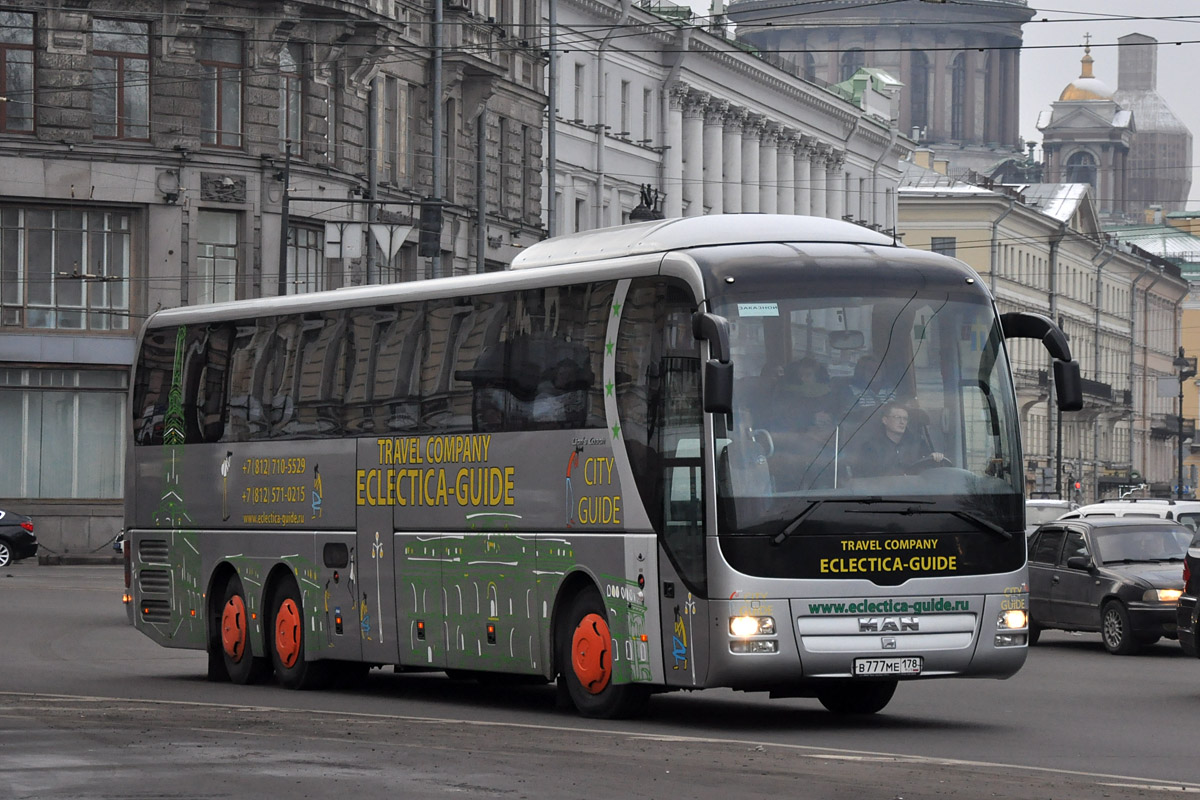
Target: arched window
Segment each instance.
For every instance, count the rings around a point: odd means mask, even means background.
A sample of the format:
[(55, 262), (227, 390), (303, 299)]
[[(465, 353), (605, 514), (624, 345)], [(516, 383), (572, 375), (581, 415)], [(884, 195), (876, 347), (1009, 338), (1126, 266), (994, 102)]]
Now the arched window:
[(865, 66), (865, 54), (863, 50), (855, 48), (846, 51), (842, 54), (840, 62), (840, 76), (839, 81), (846, 81), (856, 73), (860, 67)]
[(1096, 180), (1097, 162), (1094, 156), (1088, 151), (1082, 150), (1072, 154), (1066, 161), (1064, 178), (1066, 183), (1086, 183), (1096, 189)]
[(911, 123), (912, 127), (924, 129), (928, 126), (929, 108), (929, 58), (923, 53), (917, 52), (913, 53), (910, 80)]
[(951, 128), (950, 135), (952, 139), (960, 140), (964, 138), (965, 130), (966, 100), (966, 61), (965, 54), (960, 53), (954, 57), (951, 66), (951, 87), (952, 91), (951, 106)]

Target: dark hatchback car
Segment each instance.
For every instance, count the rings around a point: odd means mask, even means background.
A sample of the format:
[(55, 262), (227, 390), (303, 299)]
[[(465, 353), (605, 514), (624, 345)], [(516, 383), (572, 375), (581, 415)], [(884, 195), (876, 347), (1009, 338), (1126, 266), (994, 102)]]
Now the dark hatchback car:
[(1073, 631), (1099, 631), (1107, 651), (1120, 655), (1131, 654), (1163, 637), (1176, 638), (1176, 609), (1183, 587), (1182, 574), (1183, 560), (1194, 534), (1190, 528), (1170, 520), (1126, 517), (1060, 520), (1042, 525), (1029, 540), (1030, 608), (1030, 644), (1036, 643), (1040, 630), (1049, 628)]
[(5, 567), (16, 561), (35, 556), (39, 547), (34, 531), (34, 525), (30, 517), (0, 510), (0, 567)]
[(1177, 606), (1177, 631), (1180, 644), (1185, 653), (1191, 656), (1200, 656), (1198, 633), (1200, 629), (1200, 534), (1186, 552), (1182, 571), (1183, 591)]

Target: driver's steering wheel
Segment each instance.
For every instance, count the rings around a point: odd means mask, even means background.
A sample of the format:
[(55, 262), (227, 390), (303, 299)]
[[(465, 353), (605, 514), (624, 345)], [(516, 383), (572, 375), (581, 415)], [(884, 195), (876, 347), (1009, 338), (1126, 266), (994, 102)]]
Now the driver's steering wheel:
[(908, 464), (905, 468), (905, 472), (916, 471), (921, 471), (935, 467), (953, 467), (955, 463), (949, 458), (944, 456), (940, 461), (935, 461), (932, 456), (926, 456)]

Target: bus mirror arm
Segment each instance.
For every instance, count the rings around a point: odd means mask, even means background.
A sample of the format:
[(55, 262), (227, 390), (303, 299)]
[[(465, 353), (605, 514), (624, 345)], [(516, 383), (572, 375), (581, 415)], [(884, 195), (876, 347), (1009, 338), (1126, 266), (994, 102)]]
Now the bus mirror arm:
[(705, 365), (704, 380), (704, 411), (716, 413), (732, 414), (733, 366), (730, 360), (730, 341), (728, 321), (722, 316), (707, 312), (698, 312), (692, 315), (693, 335), (698, 339), (708, 341), (711, 357)]
[(1079, 364), (1073, 360), (1067, 338), (1060, 328), (1049, 318), (1043, 315), (1029, 312), (1011, 312), (1000, 315), (1001, 326), (1005, 338), (1031, 338), (1041, 340), (1046, 349), (1054, 359), (1053, 367), (1058, 409), (1062, 411), (1076, 411), (1082, 408), (1082, 387)]

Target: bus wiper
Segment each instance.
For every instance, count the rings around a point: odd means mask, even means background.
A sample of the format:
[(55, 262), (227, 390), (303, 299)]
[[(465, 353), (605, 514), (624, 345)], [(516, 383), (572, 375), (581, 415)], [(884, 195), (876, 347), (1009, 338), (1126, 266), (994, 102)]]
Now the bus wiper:
[[(780, 545), (794, 532), (811, 513), (826, 502), (837, 503), (861, 504), (868, 505), (879, 503), (899, 504), (930, 504), (935, 501), (921, 500), (912, 500), (888, 499), (880, 497), (864, 497), (851, 499), (820, 499), (812, 501), (809, 505), (772, 539), (773, 545)], [(853, 512), (857, 513), (869, 513), (867, 512)]]
[[(911, 507), (905, 509), (888, 512), (903, 515), (928, 514), (948, 514), (969, 522), (982, 530), (993, 534), (1007, 541), (1012, 539), (1012, 534), (1000, 526), (992, 522), (967, 511), (942, 509), (927, 509)], [(928, 504), (934, 501), (910, 501), (903, 502)], [(851, 513), (873, 513), (865, 511), (856, 511)]]

